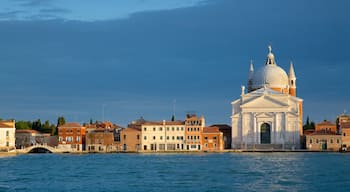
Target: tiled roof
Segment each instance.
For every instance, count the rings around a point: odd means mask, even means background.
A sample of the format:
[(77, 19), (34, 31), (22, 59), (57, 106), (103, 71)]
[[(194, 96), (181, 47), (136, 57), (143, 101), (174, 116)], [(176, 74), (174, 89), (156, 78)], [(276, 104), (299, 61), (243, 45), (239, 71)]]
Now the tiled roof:
[(83, 126), (78, 123), (74, 122), (70, 122), (68, 123), (67, 123), (59, 127), (70, 128), (82, 127)]
[(203, 129), (203, 133), (220, 133), (219, 128), (220, 127), (204, 127)]
[(326, 121), (325, 119), (325, 121), (318, 123), (317, 126), (326, 125), (336, 126), (336, 124), (330, 121)]
[(232, 127), (226, 124), (216, 124), (209, 126), (212, 127), (219, 127), (219, 129), (226, 129), (231, 130), (232, 128)]
[(16, 130), (16, 133), (33, 133), (38, 134), (41, 133), (35, 130), (28, 129), (24, 129), (22, 130)]
[(321, 131), (316, 131), (309, 135), (339, 135), (336, 133), (331, 131), (323, 130), (319, 130)]
[[(165, 125), (183, 125), (186, 123), (183, 121), (167, 121), (166, 120)], [(148, 121), (142, 124), (143, 125), (163, 125), (163, 121)]]
[(0, 121), (0, 128), (15, 128), (15, 124), (14, 121)]

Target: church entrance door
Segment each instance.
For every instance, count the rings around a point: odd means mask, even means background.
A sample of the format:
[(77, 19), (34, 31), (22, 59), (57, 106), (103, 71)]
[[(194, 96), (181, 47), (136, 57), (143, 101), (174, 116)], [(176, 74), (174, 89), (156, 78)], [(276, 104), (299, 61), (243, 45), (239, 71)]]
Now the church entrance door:
[(270, 124), (266, 123), (263, 123), (261, 126), (260, 134), (261, 144), (270, 144), (271, 142), (271, 128)]

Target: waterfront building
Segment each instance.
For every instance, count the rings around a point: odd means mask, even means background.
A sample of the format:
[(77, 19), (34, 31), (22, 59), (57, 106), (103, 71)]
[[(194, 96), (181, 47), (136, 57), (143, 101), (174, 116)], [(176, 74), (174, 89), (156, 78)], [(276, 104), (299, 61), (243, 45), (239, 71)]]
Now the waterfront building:
[(205, 119), (203, 116), (199, 117), (198, 117), (194, 114), (188, 114), (185, 121), (185, 140), (186, 150), (194, 151), (198, 151), (202, 150), (202, 143), (201, 136), (202, 138), (203, 129), (205, 126)]
[(28, 147), (35, 145), (48, 145), (53, 147), (58, 145), (57, 139), (58, 138), (54, 136), (50, 136), (50, 134), (46, 133), (40, 133), (39, 131), (26, 129), (24, 130), (16, 130), (16, 135), (15, 133), (16, 141), (16, 148), (19, 149), (25, 148)]
[(339, 151), (341, 147), (341, 140), (342, 138), (340, 134), (337, 134), (336, 125), (336, 124), (326, 120), (325, 120), (317, 124), (316, 125), (315, 130), (312, 134), (305, 135), (306, 139), (306, 148), (309, 150), (319, 151), (326, 150), (335, 151)]
[(202, 150), (205, 151), (222, 151), (224, 148), (224, 143), (223, 134), (219, 129), (219, 127), (204, 127), (203, 130), (201, 138), (202, 138)]
[(0, 152), (6, 152), (11, 151), (16, 149), (15, 146), (15, 129), (16, 131), (15, 125), (15, 121), (13, 120), (5, 121), (1, 120), (0, 123)]
[(58, 149), (65, 152), (75, 152), (84, 151), (85, 149), (85, 143), (86, 127), (83, 126), (78, 123), (70, 122), (58, 127)]
[(232, 137), (232, 127), (226, 124), (215, 124), (210, 126), (211, 127), (218, 127), (219, 129), (219, 131), (223, 133), (223, 137), (224, 149), (231, 149)]
[(157, 121), (154, 122), (150, 121), (146, 121), (142, 124), (141, 129), (141, 137), (142, 135), (141, 141), (142, 151), (166, 151), (185, 150), (185, 121), (166, 121), (164, 120), (159, 122)]
[(343, 115), (338, 116), (337, 120), (337, 124), (338, 130), (340, 133), (342, 137), (342, 150), (345, 151), (350, 151), (350, 116), (345, 114), (341, 114)]
[(130, 128), (121, 129), (119, 133), (120, 135), (120, 144), (118, 149), (119, 151), (130, 152), (137, 152), (141, 150), (141, 129), (132, 127), (128, 127)]
[(296, 77), (293, 65), (291, 62), (288, 76), (282, 68), (277, 65), (271, 46), (269, 46), (269, 52), (264, 66), (255, 73), (253, 64), (251, 61), (248, 80), (248, 92), (245, 91), (245, 86), (242, 86), (240, 98), (232, 102), (232, 148), (282, 148), (289, 149), (300, 148), (300, 138), (302, 134), (302, 112), (303, 100), (297, 97)]
[(115, 152), (117, 149), (116, 145), (114, 141), (114, 133), (113, 129), (97, 128), (99, 129), (96, 129), (87, 133), (86, 134), (86, 150), (89, 152)]

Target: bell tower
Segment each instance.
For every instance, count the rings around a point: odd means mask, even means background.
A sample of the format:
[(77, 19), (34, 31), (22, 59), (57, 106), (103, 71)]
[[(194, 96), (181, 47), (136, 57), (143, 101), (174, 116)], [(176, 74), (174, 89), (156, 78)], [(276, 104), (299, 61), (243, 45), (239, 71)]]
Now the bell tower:
[(296, 96), (296, 78), (294, 70), (293, 64), (294, 63), (290, 62), (289, 78), (289, 94), (293, 96)]

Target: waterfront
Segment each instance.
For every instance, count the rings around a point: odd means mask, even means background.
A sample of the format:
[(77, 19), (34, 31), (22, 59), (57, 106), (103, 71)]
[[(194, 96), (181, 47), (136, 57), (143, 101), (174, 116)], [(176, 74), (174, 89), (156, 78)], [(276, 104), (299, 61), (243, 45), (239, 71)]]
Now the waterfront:
[(34, 154), (0, 157), (0, 191), (121, 191), (335, 191), (350, 191), (350, 181), (348, 177), (350, 170), (350, 154), (330, 153), (231, 153), (213, 154), (201, 153), (199, 154), (86, 154), (82, 155), (70, 154)]

